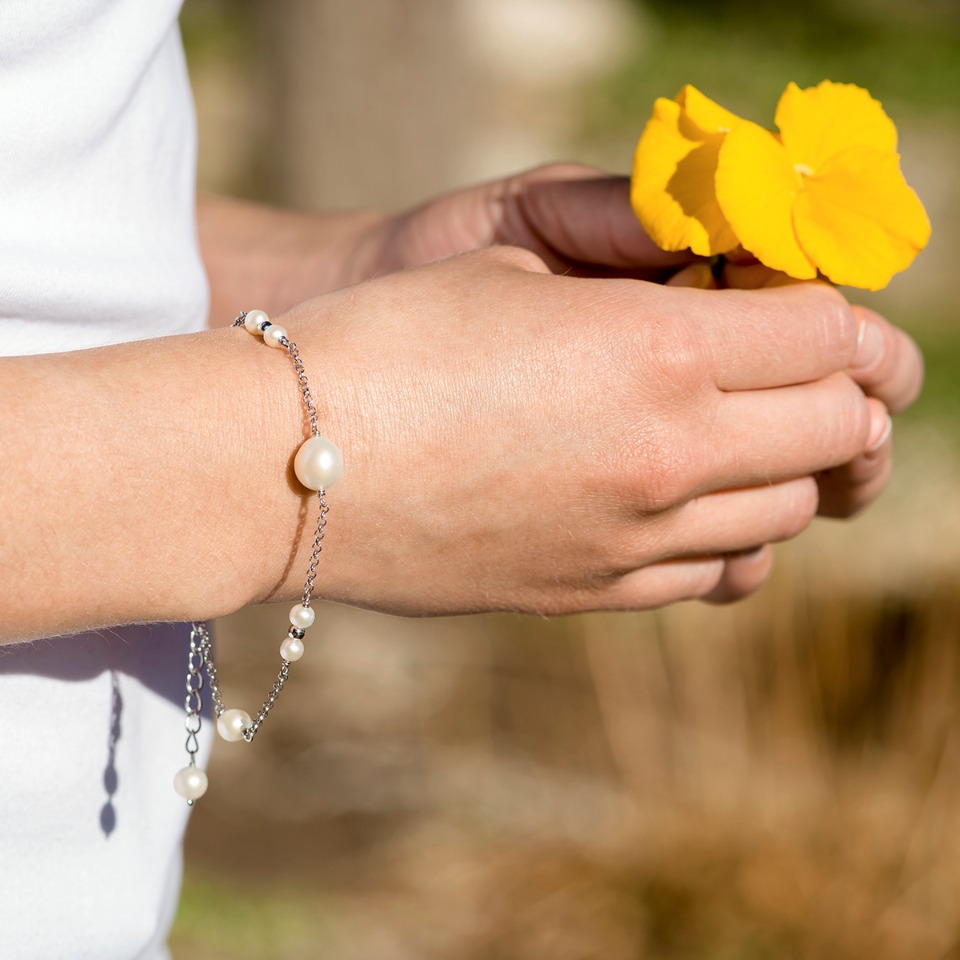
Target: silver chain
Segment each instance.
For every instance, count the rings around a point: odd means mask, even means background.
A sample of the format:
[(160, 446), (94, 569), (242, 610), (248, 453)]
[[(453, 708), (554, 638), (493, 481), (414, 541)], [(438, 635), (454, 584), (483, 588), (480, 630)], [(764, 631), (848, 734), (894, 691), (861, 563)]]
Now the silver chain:
[(289, 663), (283, 659), (277, 678), (252, 723), (250, 727), (246, 728), (243, 733), (243, 739), (248, 743), (252, 742), (259, 728), (263, 724), (283, 689), (289, 677)]
[[(219, 719), (225, 710), (220, 692), (218, 674), (209, 627), (205, 621), (192, 622), (191, 628), (186, 683), (185, 711), (186, 745), (190, 767), (196, 767), (196, 757), (199, 750), (198, 736), (202, 723), (202, 691), (205, 685), (209, 688), (215, 717)], [(310, 607), (329, 509), (324, 492), (321, 488), (318, 492), (319, 514), (302, 599), (303, 607)], [(293, 364), (313, 436), (320, 436), (317, 410), (297, 345), (284, 335), (278, 341), (287, 351)], [(282, 692), (289, 677), (290, 662), (282, 658), (277, 677), (250, 726), (243, 730), (242, 737), (248, 743), (252, 742)], [(237, 327), (243, 325), (247, 315), (243, 311), (231, 325)]]
[[(305, 368), (300, 357), (297, 345), (286, 337), (282, 337), (279, 342), (287, 349), (296, 372), (302, 398), (310, 423), (312, 435), (319, 436), (318, 414), (309, 384)], [(231, 326), (235, 327), (242, 326), (247, 316), (246, 312), (242, 312), (234, 321)]]
[(316, 578), (316, 572), (323, 545), (323, 540), (325, 535), (326, 519), (329, 509), (323, 490), (317, 492), (320, 509), (313, 545), (311, 557), (308, 568), (303, 594), (303, 605), (309, 607)]
[[(184, 722), (186, 733), (185, 748), (189, 758), (188, 767), (196, 767), (196, 757), (199, 750), (198, 735), (202, 725), (202, 691), (204, 684), (204, 669), (205, 656), (201, 648), (202, 636), (209, 638), (205, 624), (194, 623), (190, 635), (188, 661), (188, 667), (185, 684), (186, 694), (184, 704), (186, 715)], [(188, 798), (187, 802), (191, 807), (195, 801)]]
[(215, 717), (219, 718), (224, 713), (224, 708), (220, 692), (217, 669), (213, 655), (212, 641), (207, 622), (198, 622), (193, 624), (194, 630), (199, 636), (198, 650), (202, 659), (207, 678), (207, 686), (209, 687), (213, 704)]
[(185, 686), (187, 692), (184, 704), (186, 713), (185, 726), (187, 733), (185, 747), (191, 766), (195, 766), (199, 747), (197, 736), (201, 728), (202, 690), (204, 683), (203, 669), (204, 663), (204, 655), (200, 648), (199, 637), (206, 633), (204, 625), (193, 624), (191, 632), (188, 660), (188, 668)]
[(314, 436), (319, 436), (318, 414), (309, 385), (306, 373), (296, 344), (284, 336), (279, 341), (288, 351), (296, 371), (303, 401), (311, 426), (311, 431)]

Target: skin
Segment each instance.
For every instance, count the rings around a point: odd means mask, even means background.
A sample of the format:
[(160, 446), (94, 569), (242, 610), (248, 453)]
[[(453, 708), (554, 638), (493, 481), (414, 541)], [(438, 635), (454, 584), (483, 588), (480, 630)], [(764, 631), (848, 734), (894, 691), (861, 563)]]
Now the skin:
[[(319, 584), (320, 596), (393, 613), (427, 615), (506, 609), (551, 614), (597, 609), (644, 609), (690, 597), (727, 602), (758, 588), (770, 571), (770, 543), (798, 535), (817, 513), (849, 517), (879, 495), (890, 469), (889, 410), (909, 405), (923, 380), (919, 353), (904, 334), (823, 284), (776, 286), (763, 277), (749, 289), (708, 290), (702, 265), (654, 249), (629, 211), (625, 181), (578, 167), (554, 167), (444, 197), (398, 218), (365, 213), (327, 218), (210, 199), (197, 206), (201, 241), (218, 320), (228, 322), (240, 307), (267, 309), (298, 344), (318, 400), (322, 431), (343, 447), (346, 473), (329, 495), (332, 507)], [(72, 632), (110, 624), (219, 616), (252, 602), (298, 596), (309, 553), (316, 504), (292, 479), (291, 459), (304, 433), (303, 413), (288, 359), (236, 330), (216, 330), (68, 354), (0, 360), (8, 470), (0, 494), (0, 626), (5, 640)]]

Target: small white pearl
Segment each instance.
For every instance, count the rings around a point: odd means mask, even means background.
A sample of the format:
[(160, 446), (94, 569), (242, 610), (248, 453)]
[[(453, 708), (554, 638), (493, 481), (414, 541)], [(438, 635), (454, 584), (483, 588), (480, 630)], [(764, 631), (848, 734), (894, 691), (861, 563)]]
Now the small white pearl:
[(287, 637), (282, 642), (280, 646), (280, 653), (282, 658), (289, 662), (294, 662), (298, 660), (303, 656), (304, 650), (303, 642), (297, 638)]
[(208, 788), (208, 778), (204, 771), (194, 766), (187, 766), (176, 773), (173, 781), (174, 789), (179, 795), (188, 800), (196, 800), (203, 796)]
[(291, 608), (289, 616), (290, 623), (295, 627), (304, 630), (312, 626), (315, 620), (315, 610), (302, 604), (296, 604)]
[(217, 730), (221, 737), (228, 741), (235, 742), (243, 739), (243, 730), (252, 726), (252, 719), (246, 711), (236, 708), (224, 711), (217, 721)]
[(272, 324), (263, 334), (264, 342), (269, 346), (277, 348), (282, 347), (280, 340), (283, 337), (287, 337), (287, 332), (285, 328), (278, 324)]
[(248, 312), (245, 317), (244, 324), (245, 329), (250, 333), (256, 335), (260, 334), (258, 327), (259, 324), (269, 319), (268, 315), (262, 310), (256, 309)]
[(315, 491), (331, 487), (341, 475), (343, 467), (343, 459), (340, 449), (331, 441), (324, 437), (314, 436), (303, 443), (296, 454), (294, 464), (295, 473), (302, 484), (307, 488)]

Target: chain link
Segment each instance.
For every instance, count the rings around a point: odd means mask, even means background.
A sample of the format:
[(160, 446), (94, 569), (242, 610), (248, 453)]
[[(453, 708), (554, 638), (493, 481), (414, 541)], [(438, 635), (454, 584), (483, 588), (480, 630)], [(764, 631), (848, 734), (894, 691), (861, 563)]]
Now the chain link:
[(303, 605), (309, 607), (314, 587), (319, 559), (322, 551), (325, 532), (327, 514), (329, 513), (329, 507), (325, 499), (325, 492), (322, 488), (318, 493), (318, 499), (320, 510), (309, 564), (303, 594)]
[(248, 743), (252, 742), (257, 732), (266, 719), (270, 711), (279, 697), (289, 677), (289, 662), (282, 659), (280, 669), (272, 687), (251, 725), (243, 731), (243, 739)]
[(200, 637), (205, 635), (209, 638), (205, 624), (194, 623), (191, 628), (188, 659), (188, 668), (185, 684), (187, 692), (184, 703), (186, 714), (184, 723), (187, 733), (185, 748), (189, 758), (189, 766), (196, 766), (196, 756), (199, 750), (199, 745), (197, 737), (201, 727), (202, 696), (201, 692), (204, 685), (204, 676), (202, 670), (204, 655), (202, 651)]
[(312, 436), (319, 436), (318, 415), (314, 400), (309, 385), (305, 369), (299, 354), (297, 344), (286, 337), (282, 337), (279, 342), (287, 349), (295, 369), (302, 397), (310, 422)]
[(215, 718), (219, 718), (224, 711), (219, 685), (217, 669), (213, 655), (212, 641), (208, 626), (205, 622), (192, 624), (201, 637), (198, 646), (198, 651), (202, 659), (207, 678), (207, 685), (210, 690)]

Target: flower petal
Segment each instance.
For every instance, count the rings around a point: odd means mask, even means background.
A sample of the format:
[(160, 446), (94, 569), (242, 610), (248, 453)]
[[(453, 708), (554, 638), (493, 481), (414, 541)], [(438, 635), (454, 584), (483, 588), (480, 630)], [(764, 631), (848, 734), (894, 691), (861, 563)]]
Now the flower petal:
[(894, 274), (908, 267), (930, 237), (930, 224), (920, 200), (903, 179), (897, 154), (864, 147), (851, 147), (825, 164), (818, 175), (804, 179), (804, 186), (794, 206), (794, 226), (802, 247), (823, 273), (835, 283), (875, 290), (885, 286)]
[(631, 188), (631, 203), (639, 220), (653, 241), (663, 249), (675, 251), (689, 248), (698, 255), (707, 256), (731, 250), (738, 242), (721, 212), (714, 193), (714, 175), (722, 134), (707, 135), (684, 119), (681, 106), (677, 102), (661, 98), (655, 102), (653, 113), (638, 143), (634, 158)]
[(681, 90), (675, 99), (679, 103), (684, 117), (697, 128), (701, 136), (728, 132), (741, 122), (740, 118), (707, 97), (694, 86), (687, 84)]
[(801, 187), (801, 179), (782, 145), (772, 133), (750, 122), (743, 121), (726, 136), (720, 152), (716, 176), (716, 189), (719, 205), (743, 247), (767, 266), (799, 279), (813, 279), (817, 270), (800, 246), (794, 233), (792, 207)]
[(855, 85), (824, 81), (815, 87), (801, 90), (795, 83), (789, 83), (778, 104), (775, 117), (783, 144), (793, 163), (804, 165), (816, 174), (831, 157), (853, 146), (869, 146), (882, 151), (895, 152), (897, 143), (896, 128), (879, 103), (864, 89)]

